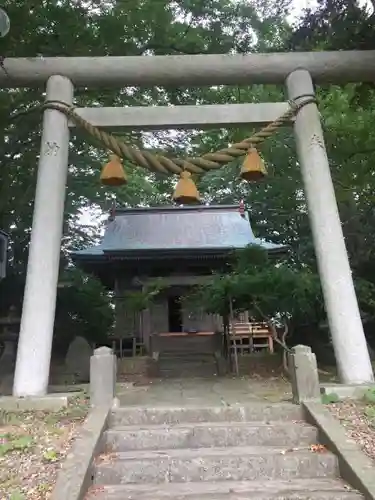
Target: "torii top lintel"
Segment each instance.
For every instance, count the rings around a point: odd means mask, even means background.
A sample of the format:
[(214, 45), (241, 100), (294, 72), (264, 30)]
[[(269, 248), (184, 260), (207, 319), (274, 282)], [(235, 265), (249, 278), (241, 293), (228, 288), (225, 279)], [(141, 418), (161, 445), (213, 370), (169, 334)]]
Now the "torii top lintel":
[(5, 58), (2, 63), (3, 69), (0, 73), (0, 88), (31, 87), (44, 86), (47, 79), (53, 75), (62, 75), (71, 79), (74, 85), (90, 87), (126, 86), (183, 85), (196, 86), (222, 84), (249, 84), (253, 83), (274, 84), (282, 84), (288, 75), (297, 69), (307, 69), (316, 83), (324, 83), (343, 84), (351, 82), (373, 82), (375, 78), (375, 51), (369, 51), (302, 52), (235, 55), (190, 55), (95, 57), (67, 57)]

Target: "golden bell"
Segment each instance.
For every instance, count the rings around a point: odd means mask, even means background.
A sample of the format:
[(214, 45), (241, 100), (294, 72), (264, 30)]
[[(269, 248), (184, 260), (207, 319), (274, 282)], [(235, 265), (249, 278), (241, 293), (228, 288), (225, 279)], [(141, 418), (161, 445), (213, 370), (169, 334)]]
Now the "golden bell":
[(173, 194), (173, 200), (180, 204), (192, 204), (199, 203), (200, 201), (199, 193), (195, 184), (191, 176), (190, 172), (186, 171), (181, 171), (180, 178), (176, 186), (175, 190)]
[(241, 169), (240, 176), (243, 180), (250, 182), (254, 182), (258, 181), (262, 179), (267, 175), (267, 171), (263, 161), (255, 148), (251, 148), (246, 156)]
[(101, 184), (109, 186), (119, 186), (127, 184), (127, 178), (120, 159), (117, 155), (111, 155), (110, 160), (103, 168), (100, 176)]

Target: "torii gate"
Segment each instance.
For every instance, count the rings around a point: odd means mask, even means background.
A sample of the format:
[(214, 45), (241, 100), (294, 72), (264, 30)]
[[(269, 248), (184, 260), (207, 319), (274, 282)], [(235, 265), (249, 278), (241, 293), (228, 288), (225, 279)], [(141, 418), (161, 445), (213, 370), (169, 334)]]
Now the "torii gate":
[[(74, 86), (97, 87), (103, 86), (154, 85), (196, 86), (226, 84), (286, 84), (288, 99), (298, 103), (309, 100), (299, 111), (294, 122), (294, 130), (320, 276), (334, 349), (341, 381), (354, 384), (373, 382), (374, 378), (352, 278), (325, 147), (318, 108), (313, 100), (315, 83), (375, 82), (375, 51), (344, 51), (340, 52), (285, 53), (242, 55), (222, 55), (41, 58), (5, 59), (3, 66), (6, 71), (0, 73), (0, 86), (9, 88), (47, 85), (47, 101), (62, 101), (72, 106)], [(66, 181), (68, 168), (69, 120), (64, 114), (56, 110), (47, 109), (44, 113), (43, 126), (33, 221), (13, 392), (14, 396), (35, 396), (47, 394), (56, 300)], [(216, 125), (225, 126), (253, 123), (269, 123), (289, 108), (287, 102), (256, 104), (135, 108), (77, 108), (77, 113), (99, 127), (122, 127), (148, 129), (181, 127), (193, 128)]]

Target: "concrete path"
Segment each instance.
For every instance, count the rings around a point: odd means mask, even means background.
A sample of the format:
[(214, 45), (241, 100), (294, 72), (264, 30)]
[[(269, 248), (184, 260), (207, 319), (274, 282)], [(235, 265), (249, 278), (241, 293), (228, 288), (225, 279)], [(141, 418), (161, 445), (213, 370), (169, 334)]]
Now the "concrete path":
[(287, 401), (291, 399), (291, 388), (289, 383), (279, 378), (260, 379), (250, 378), (218, 378), (208, 379), (190, 378), (188, 379), (174, 379), (156, 380), (146, 386), (136, 386), (130, 387), (126, 384), (118, 384), (117, 394), (121, 406), (192, 406), (203, 405), (207, 406), (243, 404), (254, 402), (274, 402)]

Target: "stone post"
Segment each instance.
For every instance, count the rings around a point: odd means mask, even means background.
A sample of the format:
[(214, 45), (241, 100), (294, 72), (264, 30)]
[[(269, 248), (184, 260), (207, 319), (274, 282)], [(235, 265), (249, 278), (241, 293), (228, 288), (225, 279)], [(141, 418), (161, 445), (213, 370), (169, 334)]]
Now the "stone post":
[[(44, 113), (43, 126), (34, 208), (33, 220), (29, 252), (16, 364), (13, 392), (14, 396), (40, 396), (47, 394), (55, 314), (57, 286), (59, 270), (67, 173), (68, 173), (68, 159), (69, 139), (68, 118), (62, 113), (56, 110), (47, 109)], [(73, 98), (73, 85), (68, 78), (56, 75), (48, 79), (46, 93), (47, 100), (60, 100), (71, 106)]]
[[(333, 345), (340, 379), (342, 383), (353, 384), (370, 383), (374, 381), (373, 373), (355, 291), (341, 224), (324, 141), (319, 111), (315, 102), (309, 102), (297, 114), (294, 126), (299, 164), (301, 171), (319, 272)], [(286, 82), (289, 98), (298, 103), (315, 96), (312, 79), (308, 71), (299, 69), (289, 75)]]
[(105, 406), (112, 407), (115, 397), (117, 370), (117, 359), (110, 348), (103, 346), (95, 350), (90, 360), (90, 400), (91, 406), (97, 407), (100, 406)]
[(289, 373), (291, 378), (293, 397), (293, 403), (298, 404), (304, 401), (321, 401), (319, 379), (316, 359), (315, 355), (308, 346), (299, 345), (292, 348), (292, 352), (288, 354), (288, 361)]

